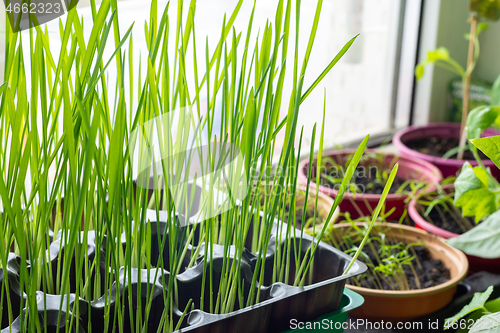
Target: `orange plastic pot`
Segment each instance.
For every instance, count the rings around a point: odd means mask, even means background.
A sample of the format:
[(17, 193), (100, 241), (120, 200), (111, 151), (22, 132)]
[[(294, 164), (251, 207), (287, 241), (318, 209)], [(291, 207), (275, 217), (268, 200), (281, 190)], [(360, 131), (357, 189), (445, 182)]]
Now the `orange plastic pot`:
[[(359, 308), (352, 311), (350, 315), (357, 318), (384, 320), (395, 322), (410, 320), (430, 314), (446, 306), (451, 300), (456, 291), (458, 283), (467, 275), (468, 267), (468, 262), (464, 253), (446, 244), (443, 238), (409, 226), (380, 223), (376, 223), (376, 226), (382, 227), (386, 236), (391, 236), (406, 243), (423, 242), (433, 258), (440, 259), (450, 271), (450, 280), (442, 284), (433, 287), (416, 290), (402, 291), (389, 291), (372, 289), (350, 285), (345, 286), (365, 297), (365, 303)], [(349, 227), (351, 223), (342, 223), (335, 226), (335, 228), (345, 229)], [(372, 234), (377, 234), (375, 226), (372, 230)], [(356, 225), (363, 225), (362, 221)]]

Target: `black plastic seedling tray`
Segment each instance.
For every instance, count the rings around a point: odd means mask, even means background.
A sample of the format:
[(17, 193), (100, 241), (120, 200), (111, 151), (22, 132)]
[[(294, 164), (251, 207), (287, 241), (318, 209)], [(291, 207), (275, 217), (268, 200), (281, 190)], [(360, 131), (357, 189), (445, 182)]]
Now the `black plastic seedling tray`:
[[(290, 320), (311, 321), (340, 308), (345, 284), (348, 278), (363, 273), (367, 268), (363, 263), (356, 261), (347, 275), (341, 275), (351, 260), (349, 256), (321, 241), (315, 256), (311, 283), (302, 287), (297, 287), (281, 283), (270, 283), (273, 271), (267, 268), (264, 274), (264, 286), (255, 291), (260, 293), (260, 301), (255, 305), (236, 310), (227, 314), (212, 314), (199, 310), (204, 261), (213, 266), (214, 276), (217, 276), (218, 268), (223, 259), (222, 247), (215, 245), (212, 257), (203, 255), (205, 243), (198, 244), (201, 248), (194, 266), (186, 269), (175, 277), (178, 288), (178, 304), (175, 304), (173, 314), (175, 320), (180, 321), (182, 312), (177, 309), (184, 309), (189, 299), (193, 299), (194, 309), (188, 312), (181, 324), (179, 332), (265, 332), (280, 332), (290, 328)], [(62, 301), (62, 318), (69, 318), (77, 314), (66, 313), (66, 303), (81, 302), (80, 309), (89, 309), (80, 313), (78, 318), (73, 319), (72, 331), (76, 332), (79, 325), (80, 330), (89, 331), (87, 324), (91, 323), (92, 333), (104, 332), (104, 306), (107, 301), (113, 311), (117, 291), (116, 284), (107, 292), (108, 300), (104, 296), (91, 302), (76, 298), (74, 294), (67, 296), (51, 295), (45, 294), (41, 291), (37, 292), (38, 312), (42, 325), (47, 324), (48, 331), (56, 331), (58, 323), (60, 333), (65, 331), (65, 321), (57, 322)], [(128, 299), (128, 285), (132, 286), (133, 298), (138, 290), (153, 290), (152, 310), (148, 322), (148, 332), (156, 333), (164, 307), (163, 293), (170, 275), (168, 271), (159, 269), (147, 270), (132, 269), (132, 274), (124, 274), (123, 267), (117, 275), (122, 284), (121, 293)], [(9, 279), (10, 296), (13, 310), (18, 309), (22, 297), (19, 286), (20, 258), (11, 252), (7, 266), (7, 272), (0, 271), (0, 284), (5, 277)], [(249, 286), (257, 259), (256, 255), (247, 250), (242, 258), (240, 267), (245, 286)], [(266, 253), (266, 263), (273, 263), (276, 248), (285, 242), (279, 236), (277, 220), (272, 230), (268, 249)], [(10, 332), (15, 333), (21, 331), (19, 313), (15, 314), (16, 320), (9, 325), (6, 304), (3, 305), (2, 333)], [(49, 262), (55, 267), (60, 255), (65, 254), (57, 236), (51, 244)], [(101, 258), (105, 258), (105, 247), (96, 250), (94, 233), (89, 231), (87, 249), (91, 261), (97, 251), (101, 251)], [(167, 230), (165, 221), (152, 222), (153, 237), (166, 236)], [(167, 244), (162, 254), (157, 248), (152, 248), (153, 266), (161, 255), (166, 264), (169, 259)], [(304, 233), (301, 244), (301, 251), (303, 256), (315, 240)], [(75, 279), (75, 270), (72, 266), (70, 281), (70, 288), (74, 293)], [(124, 320), (122, 328), (124, 333), (132, 331), (128, 320)], [(117, 330), (120, 325), (114, 324), (109, 327), (107, 331)], [(125, 306), (125, 318), (129, 318), (128, 301)], [(292, 241), (299, 241), (300, 230), (296, 230), (297, 237), (292, 237)], [(100, 269), (103, 273), (107, 269), (101, 265)], [(122, 241), (124, 248), (126, 244), (123, 236)]]

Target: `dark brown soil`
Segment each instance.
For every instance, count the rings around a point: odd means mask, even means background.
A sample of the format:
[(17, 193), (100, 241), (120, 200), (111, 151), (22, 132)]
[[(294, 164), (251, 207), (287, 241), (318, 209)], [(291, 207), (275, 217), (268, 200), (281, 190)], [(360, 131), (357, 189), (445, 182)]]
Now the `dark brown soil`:
[[(421, 287), (420, 289), (432, 287), (444, 283), (450, 279), (450, 273), (448, 269), (440, 260), (431, 258), (429, 252), (426, 248), (419, 246), (414, 246), (412, 247), (421, 266), (418, 265), (417, 260), (413, 259), (412, 261), (413, 267), (417, 275)], [(411, 290), (419, 289), (414, 274), (409, 265), (403, 265), (403, 269), (409, 286)], [(361, 280), (361, 286), (372, 289), (380, 289), (375, 281), (375, 279), (370, 273), (369, 277)], [(368, 247), (364, 252), (367, 253), (371, 260), (376, 261), (375, 256)], [(382, 279), (380, 279), (384, 290), (394, 290)]]
[[(441, 212), (441, 215), (436, 209), (432, 209), (428, 216), (428, 217), (432, 222), (432, 224), (440, 228), (453, 233), (457, 234), (461, 234), (471, 229), (464, 227), (460, 226), (453, 217), (450, 212), (446, 211)], [(466, 218), (469, 222), (472, 227), (476, 224), (472, 218)], [(463, 219), (464, 218), (460, 215), (458, 217)], [(469, 229), (464, 231), (464, 228)]]
[[(459, 138), (440, 138), (436, 136), (432, 137), (412, 140), (405, 142), (405, 145), (411, 149), (427, 155), (438, 157), (442, 157), (450, 150), (459, 146)], [(474, 160), (474, 157), (471, 151), (467, 150), (468, 151), (464, 151), (464, 160)], [(480, 159), (488, 159), (483, 153), (479, 151)], [(451, 155), (450, 159), (456, 159), (457, 155), (456, 154), (452, 156)]]

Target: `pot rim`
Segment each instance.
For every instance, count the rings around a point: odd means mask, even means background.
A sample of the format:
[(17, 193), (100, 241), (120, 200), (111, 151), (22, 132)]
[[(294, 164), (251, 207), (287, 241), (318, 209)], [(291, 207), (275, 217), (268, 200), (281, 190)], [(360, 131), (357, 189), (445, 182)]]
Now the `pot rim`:
[[(396, 132), (392, 138), (392, 142), (400, 152), (405, 154), (411, 156), (417, 157), (425, 161), (442, 165), (449, 166), (460, 167), (464, 162), (468, 162), (472, 165), (477, 165), (476, 160), (463, 160), (445, 159), (441, 157), (437, 157), (425, 154), (412, 149), (407, 146), (402, 140), (403, 136), (409, 133), (417, 132), (423, 129), (435, 129), (444, 128), (453, 129), (460, 128), (460, 124), (456, 123), (446, 122), (436, 122), (423, 125), (411, 125)], [(490, 166), (494, 166), (494, 163), (490, 159), (482, 160), (484, 165)]]
[[(379, 151), (375, 149), (366, 149), (365, 152), (376, 153), (381, 153), (385, 156), (392, 156), (397, 157), (397, 162), (400, 164), (404, 163), (415, 164), (421, 164), (419, 170), (424, 170), (428, 171), (428, 176), (433, 180), (429, 180), (429, 184), (440, 182), (443, 178), (441, 171), (435, 166), (424, 160), (413, 159), (396, 154)], [(309, 185), (311, 189), (324, 193), (330, 196), (335, 196), (338, 194), (338, 190), (333, 189), (320, 185), (318, 186), (315, 182), (310, 181)], [(307, 177), (305, 174), (304, 169), (309, 162), (309, 159), (304, 159), (299, 163), (298, 180), (301, 184), (307, 184)], [(327, 152), (322, 155), (326, 156), (349, 154), (354, 153), (357, 149), (343, 149), (339, 150), (335, 150)], [(378, 201), (382, 195), (376, 194), (365, 194), (361, 193), (356, 195), (356, 198), (365, 199), (369, 201)], [(386, 201), (399, 200), (408, 196), (404, 194), (397, 194), (393, 193), (387, 195)], [(348, 198), (355, 199), (352, 193), (348, 192), (344, 192), (344, 198)], [(317, 159), (318, 155), (314, 154), (313, 160)]]
[[(440, 243), (440, 247), (445, 249), (449, 252), (454, 253), (457, 259), (462, 263), (461, 268), (459, 265), (457, 275), (444, 283), (431, 287), (417, 290), (399, 291), (393, 291), (379, 290), (355, 286), (346, 284), (346, 287), (363, 295), (379, 296), (394, 298), (417, 297), (436, 293), (455, 287), (460, 281), (464, 279), (467, 274), (469, 264), (466, 255), (461, 251), (452, 247), (445, 243), (445, 239), (436, 235), (430, 234), (425, 231), (409, 226), (397, 224), (397, 228), (393, 223), (384, 223), (376, 222), (375, 226), (387, 227), (394, 229), (403, 229), (405, 233), (408, 233), (419, 236), (423, 240), (439, 240), (436, 244)], [(335, 228), (351, 226), (351, 223), (342, 223), (333, 225)], [(357, 222), (356, 225), (360, 225), (365, 224), (365, 222)]]

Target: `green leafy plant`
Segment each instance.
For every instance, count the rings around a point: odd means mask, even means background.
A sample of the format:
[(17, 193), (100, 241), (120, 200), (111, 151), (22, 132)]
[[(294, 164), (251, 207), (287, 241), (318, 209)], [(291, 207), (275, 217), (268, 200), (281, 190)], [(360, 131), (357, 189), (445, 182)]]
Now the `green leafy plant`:
[(470, 303), (468, 304), (454, 316), (445, 319), (444, 329), (446, 330), (451, 328), (459, 330), (456, 332), (497, 332), (500, 322), (497, 320), (500, 312), (500, 298), (488, 301), (493, 291), (493, 286), (490, 286), (486, 291), (481, 293), (477, 292), (474, 295)]
[(445, 47), (441, 47), (435, 50), (428, 51), (427, 58), (417, 65), (415, 69), (415, 74), (418, 80), (424, 76), (424, 67), (432, 63), (446, 69), (458, 75), (462, 78), (463, 94), (462, 117), (460, 133), (460, 142), (458, 148), (457, 159), (461, 160), (463, 157), (463, 153), (466, 142), (465, 130), (467, 117), (469, 112), (469, 97), (471, 78), (472, 73), (479, 57), (479, 34), (490, 26), (484, 22), (479, 22), (479, 19), (483, 18), (494, 21), (498, 20), (500, 16), (498, 10), (500, 6), (500, 1), (496, 0), (471, 0), (469, 8), (470, 15), (469, 20), (471, 26), (470, 33), (465, 35), (465, 39), (469, 40), (468, 59), (466, 68), (464, 68), (450, 56), (449, 52)]
[[(236, 2), (234, 11), (223, 20), (217, 46), (211, 50), (207, 39), (204, 55), (197, 54), (196, 1), (178, 2), (177, 12), (171, 13), (169, 3), (161, 12), (155, 0), (151, 2), (149, 21), (144, 23), (147, 65), (135, 70), (133, 27), (122, 30), (116, 1), (104, 0), (99, 7), (91, 0), (92, 22), (84, 21), (73, 8), (59, 25), (61, 46), (55, 54), (48, 32), (38, 26), (30, 30), (30, 44), (24, 46), (20, 35), (7, 26), (5, 61), (5, 82), (0, 87), (0, 194), (3, 212), (0, 217), (0, 265), (6, 273), (11, 248), (20, 258), (20, 292), (26, 294), (16, 310), (10, 302), (9, 279), (2, 280), (1, 298), (8, 307), (8, 324), (15, 320), (14, 313), (24, 313), (20, 318), (21, 331), (46, 331), (37, 314), (37, 292), (79, 298), (89, 302), (103, 302), (104, 328), (121, 332), (127, 324), (136, 332), (148, 330), (155, 290), (151, 288), (134, 288), (131, 281), (136, 277), (140, 286), (145, 276), (133, 272), (140, 269), (149, 280), (160, 281), (165, 288), (160, 291), (163, 307), (156, 332), (171, 332), (179, 328), (186, 313), (195, 307), (211, 313), (225, 313), (258, 303), (262, 296), (243, 282), (240, 269), (248, 235), (252, 235), (251, 248), (257, 259), (252, 275), (251, 287), (263, 286), (266, 267), (265, 256), (274, 222), (284, 229), (285, 247), (277, 252), (272, 267), (272, 280), (300, 286), (310, 283), (319, 242), (315, 241), (303, 254), (300, 242), (291, 242), (296, 230), (275, 217), (285, 201), (295, 211), (297, 169), (301, 147), (296, 152), (297, 122), (300, 105), (349, 49), (356, 37), (347, 42), (309, 87), (304, 87), (304, 78), (312, 50), (323, 1), (319, 0), (303, 58), (299, 59), (300, 0), (295, 3), (296, 16), (292, 18), (292, 1), (279, 0), (274, 23), (267, 22), (256, 39), (252, 39), (254, 6), (246, 31), (237, 32), (233, 25), (243, 1)], [(202, 255), (205, 259), (201, 294), (181, 304), (175, 275), (193, 266)], [(255, 178), (260, 182), (273, 166), (274, 156), (278, 161), (272, 188), (291, 188), (285, 196), (277, 192), (265, 199), (262, 210), (255, 208), (256, 197), (240, 195)], [(351, 160), (326, 221), (330, 219), (347, 189), (368, 141), (367, 136)], [(156, 128), (162, 157), (159, 163), (151, 163), (149, 137)], [(60, 309), (78, 315), (88, 310), (78, 302), (61, 302)], [(50, 260), (52, 234), (65, 251), (59, 252), (54, 266)], [(64, 318), (60, 310), (57, 321), (66, 323), (64, 331), (72, 331), (78, 324), (75, 316)], [(135, 152), (144, 157), (138, 167), (148, 184), (152, 175), (153, 186), (144, 186), (133, 160)], [(223, 254), (220, 271), (206, 263), (220, 250)], [(204, 212), (185, 225), (183, 217), (198, 209)], [(187, 109), (192, 116), (175, 120), (175, 110)], [(284, 131), (283, 149), (276, 151), (277, 134)], [(183, 173), (197, 157), (200, 170)], [(206, 199), (194, 207), (197, 186)], [(284, 81), (293, 83), (290, 96), (284, 96)], [(242, 158), (224, 168), (226, 160), (241, 154)], [(286, 117), (279, 119), (285, 100), (289, 100)], [(95, 244), (95, 256), (86, 251), (88, 242)], [(107, 290), (117, 290), (114, 307)], [(200, 132), (208, 138), (204, 145), (196, 140)], [(84, 36), (83, 25), (92, 27), (90, 37)], [(289, 55), (289, 39), (295, 39), (295, 47)], [(321, 156), (324, 131), (323, 124), (319, 140)], [(219, 99), (221, 104), (220, 123), (216, 122)], [(29, 50), (29, 62), (25, 62), (22, 50)], [(316, 239), (321, 239), (327, 227), (326, 222)], [(198, 183), (192, 181), (202, 174), (208, 176)], [(112, 81), (107, 74), (112, 69), (117, 79)], [(105, 59), (106, 50), (111, 47), (112, 56)], [(290, 28), (291, 19), (296, 21), (296, 31)], [(315, 125), (311, 147), (312, 156), (316, 131)], [(178, 322), (173, 318), (179, 310), (182, 314)], [(289, 79), (286, 68), (294, 68)], [(224, 194), (222, 203), (215, 192)], [(227, 177), (244, 173), (246, 177)], [(155, 213), (148, 216), (147, 207)], [(172, 54), (169, 45), (176, 45)]]
[[(455, 202), (457, 206), (462, 207), (463, 215), (468, 216), (475, 216), (477, 222), (484, 217), (488, 217), (479, 225), (458, 237), (448, 240), (449, 244), (458, 248), (468, 254), (474, 255), (486, 258), (496, 258), (500, 256), (500, 247), (498, 246), (500, 239), (500, 213), (499, 209), (500, 203), (500, 186), (489, 170), (482, 165), (474, 167), (465, 162), (461, 173), (455, 183), (456, 192), (455, 197)], [(470, 141), (477, 148), (478, 148), (495, 163), (496, 166), (500, 165), (500, 137), (494, 136), (495, 137), (478, 138)]]
[[(463, 216), (474, 216), (477, 222), (498, 210), (499, 206), (499, 198), (497, 194), (500, 189), (500, 185), (497, 180), (493, 177), (489, 168), (485, 167), (478, 153), (478, 149), (482, 142), (481, 135), (487, 128), (500, 126), (500, 75), (495, 82), (492, 97), (492, 102), (490, 106), (483, 106), (476, 108), (469, 113), (466, 124), (468, 141), (468, 148), (473, 154), (478, 164), (476, 167), (472, 167), (468, 162), (464, 163), (462, 170), (455, 182), (455, 206), (462, 208)], [(489, 149), (484, 146), (481, 150), (486, 156), (490, 157), (493, 152), (486, 153), (483, 149)]]

